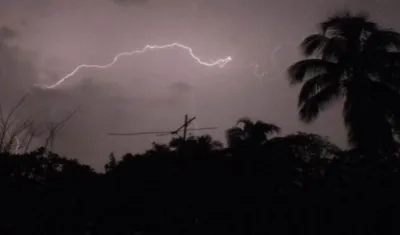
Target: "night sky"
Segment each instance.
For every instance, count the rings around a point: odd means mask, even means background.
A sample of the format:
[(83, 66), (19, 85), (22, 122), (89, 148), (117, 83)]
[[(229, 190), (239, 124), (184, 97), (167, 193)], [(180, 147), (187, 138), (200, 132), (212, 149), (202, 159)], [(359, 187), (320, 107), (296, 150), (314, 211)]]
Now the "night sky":
[[(15, 104), (22, 95), (29, 92), (28, 100), (18, 114), (20, 120), (32, 115), (39, 122), (49, 123), (61, 120), (79, 106), (79, 111), (56, 137), (54, 151), (62, 155), (75, 158), (98, 169), (104, 165), (110, 152), (118, 154), (142, 152), (150, 147), (153, 141), (166, 143), (171, 137), (140, 136), (132, 137), (109, 137), (107, 132), (131, 132), (171, 130), (182, 125), (185, 113), (197, 117), (195, 127), (218, 126), (217, 130), (205, 132), (224, 142), (225, 131), (243, 116), (274, 123), (283, 129), (282, 135), (300, 130), (330, 137), (331, 142), (346, 148), (346, 137), (339, 104), (323, 113), (315, 123), (307, 125), (299, 121), (296, 107), (299, 87), (290, 87), (284, 71), (290, 64), (301, 58), (297, 48), (303, 37), (316, 31), (317, 24), (333, 13), (346, 9), (368, 12), (372, 20), (386, 27), (400, 31), (400, 22), (397, 11), (399, 3), (394, 0), (240, 0), (16, 0), (0, 0), (1, 47), (0, 52), (0, 101), (4, 109)], [(73, 70), (80, 64), (108, 64), (117, 53), (139, 49), (148, 44), (162, 45), (178, 42), (191, 47), (196, 55), (206, 61), (232, 56), (233, 60), (223, 68), (202, 66), (192, 59), (184, 49), (167, 49), (149, 52), (145, 54), (121, 58), (113, 67), (106, 70), (83, 69), (54, 90), (35, 89), (34, 84), (52, 84)], [(41, 144), (41, 136), (36, 139), (36, 144)], [(262, 77), (255, 75), (265, 73)]]

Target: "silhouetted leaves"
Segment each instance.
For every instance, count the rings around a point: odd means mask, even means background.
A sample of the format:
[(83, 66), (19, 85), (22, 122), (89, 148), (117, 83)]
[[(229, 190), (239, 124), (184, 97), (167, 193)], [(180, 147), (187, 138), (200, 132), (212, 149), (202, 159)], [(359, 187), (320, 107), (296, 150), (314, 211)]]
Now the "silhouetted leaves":
[(372, 223), (385, 229), (389, 220), (395, 220), (392, 207), (400, 205), (397, 199), (400, 194), (400, 162), (397, 154), (382, 154), (377, 157), (368, 157), (356, 150), (346, 152), (331, 143), (327, 139), (314, 134), (298, 133), (270, 139), (266, 137), (280, 130), (276, 126), (259, 121), (253, 122), (246, 118), (240, 119), (238, 127), (231, 128), (229, 133), (239, 132), (241, 144), (235, 146), (237, 151), (222, 148), (222, 144), (213, 140), (210, 136), (190, 137), (185, 141), (180, 138), (174, 139), (167, 145), (154, 143), (152, 148), (142, 154), (126, 154), (121, 157), (110, 154), (105, 173), (96, 173), (89, 167), (47, 151), (43, 148), (23, 155), (13, 155), (5, 153), (0, 155), (0, 186), (2, 190), (0, 197), (0, 230), (1, 234), (124, 234), (128, 233), (147, 234), (202, 234), (206, 233), (227, 234), (241, 234), (251, 230), (263, 233), (291, 234), (295, 231), (316, 230), (315, 234), (343, 234), (347, 231), (360, 230), (366, 232), (365, 227)]
[[(394, 129), (398, 119), (394, 114), (399, 109), (391, 104), (397, 103), (399, 92), (400, 58), (398, 54), (400, 46), (400, 35), (392, 30), (383, 29), (369, 20), (365, 14), (353, 15), (347, 11), (331, 17), (320, 25), (320, 33), (312, 35), (306, 38), (301, 45), (303, 49), (305, 56), (310, 57), (293, 64), (288, 70), (291, 84), (304, 82), (298, 100), (300, 119), (306, 122), (310, 122), (316, 119), (321, 111), (325, 110), (332, 103), (343, 97), (345, 101), (343, 113), (348, 133), (349, 143), (355, 147), (378, 151), (390, 148), (393, 144)], [(386, 95), (383, 90), (390, 94)]]

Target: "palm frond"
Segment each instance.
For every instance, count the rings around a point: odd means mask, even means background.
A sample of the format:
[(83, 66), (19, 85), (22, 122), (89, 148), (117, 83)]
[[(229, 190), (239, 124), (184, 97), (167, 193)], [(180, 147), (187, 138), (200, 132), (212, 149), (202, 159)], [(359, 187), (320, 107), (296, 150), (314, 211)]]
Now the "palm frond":
[(226, 132), (227, 135), (232, 136), (237, 136), (242, 135), (243, 131), (241, 128), (237, 127), (231, 127), (233, 128), (229, 128)]
[(232, 127), (226, 131), (226, 137), (228, 144), (228, 146), (232, 147), (232, 146), (236, 145), (236, 144), (244, 139), (244, 132), (241, 128), (237, 127)]
[(237, 125), (242, 124), (243, 124), (243, 128), (244, 132), (249, 133), (251, 132), (254, 126), (254, 124), (249, 118), (245, 117), (240, 119), (239, 119), (237, 123)]
[(334, 27), (341, 23), (345, 20), (351, 17), (351, 13), (348, 11), (341, 11), (343, 12), (338, 12), (335, 14), (331, 16), (326, 20), (322, 22), (321, 22), (319, 26), (322, 33), (325, 34), (329, 28)]
[(243, 117), (239, 119), (236, 124), (237, 124), (237, 125), (242, 123), (243, 124), (248, 124), (246, 125), (252, 124), (253, 124), (253, 123), (250, 118), (246, 117)]
[(339, 83), (335, 83), (326, 87), (318, 92), (318, 93), (311, 97), (301, 106), (299, 111), (300, 119), (305, 122), (308, 123), (314, 120), (319, 115), (320, 111), (324, 110), (325, 109), (334, 101), (340, 98), (342, 94), (342, 88), (340, 84)]
[(323, 60), (331, 61), (335, 61), (335, 62), (346, 52), (347, 46), (347, 39), (340, 37), (332, 37), (327, 41), (326, 45), (322, 48), (321, 52), (322, 56), (321, 56)]
[[(339, 37), (343, 38), (360, 40), (360, 36), (366, 32), (371, 32), (377, 30), (377, 25), (369, 20), (368, 14), (362, 12), (356, 15), (353, 14), (348, 11), (340, 12), (320, 24), (320, 28), (323, 34), (328, 36), (335, 37)], [(353, 36), (356, 35), (356, 37)]]
[(375, 50), (384, 51), (399, 51), (400, 49), (400, 34), (391, 29), (386, 29), (388, 30), (377, 30), (371, 33), (371, 34), (367, 39), (365, 42), (364, 47), (364, 51), (377, 51)]
[(330, 39), (325, 36), (320, 34), (314, 34), (309, 36), (304, 39), (300, 46), (304, 55), (307, 56), (311, 56), (316, 54), (326, 45), (329, 40)]
[(374, 80), (378, 81), (385, 84), (390, 87), (400, 92), (400, 52), (394, 52), (390, 53), (379, 53), (369, 60), (367, 65), (371, 72), (374, 76)]
[(368, 70), (375, 73), (375, 74), (379, 74), (379, 77), (384, 78), (391, 75), (392, 74), (396, 73), (400, 68), (400, 52), (395, 52), (375, 51), (365, 51), (363, 54), (363, 59), (364, 67)]
[(307, 77), (327, 72), (334, 70), (337, 66), (335, 63), (319, 59), (306, 59), (298, 62), (292, 65), (288, 68), (288, 72), (290, 81), (291, 84), (295, 84), (303, 82)]
[(380, 53), (378, 54), (378, 58), (375, 59), (377, 60), (381, 60), (383, 61), (385, 66), (388, 66), (385, 68), (391, 68), (391, 69), (395, 68), (399, 68), (400, 66), (400, 52), (388, 52), (386, 53)]
[(341, 74), (339, 73), (323, 73), (325, 74), (320, 74), (314, 77), (307, 80), (302, 87), (299, 94), (298, 103), (298, 107), (300, 107), (311, 97), (315, 95), (320, 91), (326, 87), (335, 83), (339, 83), (341, 78)]
[(280, 127), (277, 126), (273, 124), (267, 123), (261, 121), (257, 121), (254, 128), (260, 130), (264, 132), (267, 136), (275, 133), (279, 133), (281, 131)]

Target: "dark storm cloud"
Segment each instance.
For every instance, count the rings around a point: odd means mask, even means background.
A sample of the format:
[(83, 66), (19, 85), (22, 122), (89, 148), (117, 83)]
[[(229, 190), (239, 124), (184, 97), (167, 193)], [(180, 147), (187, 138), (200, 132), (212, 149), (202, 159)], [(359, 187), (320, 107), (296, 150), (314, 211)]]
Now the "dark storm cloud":
[(33, 83), (37, 81), (37, 76), (35, 67), (32, 61), (37, 58), (35, 53), (23, 50), (17, 45), (15, 45), (14, 38), (19, 34), (14, 30), (5, 26), (0, 29), (0, 84), (1, 90), (0, 95), (2, 103), (15, 101), (15, 99), (19, 99), (23, 94), (29, 92)]
[(1, 26), (0, 29), (0, 40), (1, 42), (5, 42), (16, 37), (17, 36), (17, 32), (14, 30), (6, 26)]

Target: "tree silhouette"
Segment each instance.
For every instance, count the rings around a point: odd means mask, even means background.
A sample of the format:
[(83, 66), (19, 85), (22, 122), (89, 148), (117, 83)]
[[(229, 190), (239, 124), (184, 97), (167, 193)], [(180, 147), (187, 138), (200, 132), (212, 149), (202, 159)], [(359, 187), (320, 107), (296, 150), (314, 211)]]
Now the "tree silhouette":
[(106, 163), (104, 167), (106, 172), (110, 172), (114, 170), (117, 166), (117, 161), (115, 157), (114, 153), (110, 153), (109, 157), (109, 161)]
[(399, 88), (400, 83), (398, 78), (400, 61), (400, 35), (392, 30), (383, 28), (372, 22), (364, 15), (354, 15), (347, 13), (337, 14), (320, 24), (320, 32), (309, 36), (302, 42), (301, 47), (304, 55), (309, 58), (300, 61), (289, 67), (288, 71), (291, 84), (303, 83), (298, 100), (299, 114), (302, 121), (311, 122), (317, 118), (320, 112), (328, 108), (330, 104), (344, 97), (343, 115), (348, 134), (349, 143), (354, 147), (366, 150), (379, 150), (386, 149), (394, 143), (393, 130), (399, 126), (400, 111), (397, 104), (400, 100)]
[(226, 135), (227, 133), (228, 147), (234, 148), (244, 144), (245, 145), (261, 146), (271, 135), (280, 132), (280, 128), (273, 124), (269, 124), (262, 121), (258, 121), (254, 122), (247, 118), (242, 118), (238, 120), (238, 121), (236, 126), (227, 130)]
[(277, 145), (282, 147), (281, 151), (291, 152), (296, 158), (300, 158), (307, 163), (324, 158), (329, 159), (333, 158), (339, 155), (342, 150), (338, 147), (330, 142), (328, 139), (315, 134), (311, 134), (302, 132), (297, 132), (299, 133), (292, 134), (282, 137), (278, 137), (274, 138), (269, 141), (270, 145)]

